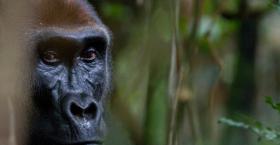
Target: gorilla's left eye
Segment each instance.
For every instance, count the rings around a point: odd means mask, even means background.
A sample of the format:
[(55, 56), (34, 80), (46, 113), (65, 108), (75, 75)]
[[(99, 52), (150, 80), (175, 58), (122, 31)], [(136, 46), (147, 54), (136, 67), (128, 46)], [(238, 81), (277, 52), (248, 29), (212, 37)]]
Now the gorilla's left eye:
[(97, 55), (96, 57), (96, 53), (95, 49), (91, 48), (89, 49), (87, 49), (81, 52), (83, 53), (80, 54), (80, 58), (83, 62), (84, 61), (88, 63), (92, 62), (96, 59)]

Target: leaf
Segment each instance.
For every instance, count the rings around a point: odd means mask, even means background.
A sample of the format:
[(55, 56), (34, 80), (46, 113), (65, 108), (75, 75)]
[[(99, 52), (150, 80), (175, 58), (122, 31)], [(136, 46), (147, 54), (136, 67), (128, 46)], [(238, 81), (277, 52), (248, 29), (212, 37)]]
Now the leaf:
[(242, 121), (238, 121), (226, 118), (221, 118), (218, 122), (232, 127), (241, 128), (248, 130), (256, 134), (262, 138), (266, 140), (271, 141), (277, 142), (280, 137), (280, 132), (275, 130), (268, 127), (263, 127), (260, 122), (256, 121), (256, 124), (249, 124)]
[(277, 110), (279, 114), (280, 112), (280, 103), (274, 103), (273, 99), (271, 98), (273, 97), (268, 96), (267, 98), (266, 96), (265, 102), (272, 107), (272, 109), (276, 110), (276, 112)]
[(226, 118), (223, 118), (219, 119), (218, 123), (220, 123), (233, 127), (241, 128), (245, 129), (249, 129), (249, 126), (246, 124), (242, 122), (235, 121), (231, 119)]

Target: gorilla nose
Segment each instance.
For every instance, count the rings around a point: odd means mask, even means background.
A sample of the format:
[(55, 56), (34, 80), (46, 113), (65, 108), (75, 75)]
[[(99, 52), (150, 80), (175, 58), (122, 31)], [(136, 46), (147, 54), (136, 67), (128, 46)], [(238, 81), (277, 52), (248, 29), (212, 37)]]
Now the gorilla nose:
[(70, 111), (71, 115), (75, 118), (76, 121), (80, 121), (87, 120), (85, 121), (95, 120), (97, 117), (98, 109), (96, 103), (94, 102), (87, 103), (86, 105), (81, 103), (73, 102), (72, 102), (70, 106)]

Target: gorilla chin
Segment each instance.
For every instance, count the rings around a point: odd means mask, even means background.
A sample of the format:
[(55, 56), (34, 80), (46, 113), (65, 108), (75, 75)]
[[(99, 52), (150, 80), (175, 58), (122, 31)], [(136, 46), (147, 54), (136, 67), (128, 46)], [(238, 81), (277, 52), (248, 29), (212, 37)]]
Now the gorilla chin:
[[(91, 127), (87, 129), (83, 128), (76, 129), (75, 131), (73, 129), (69, 130), (62, 130), (60, 131), (56, 130), (55, 133), (57, 135), (51, 136), (50, 137), (48, 132), (46, 135), (43, 136), (49, 136), (49, 138), (41, 139), (39, 140), (45, 140), (46, 145), (89, 145), (87, 144), (94, 145), (102, 145), (104, 141), (104, 134), (99, 132), (102, 130), (96, 131), (97, 130), (93, 127)], [(66, 134), (70, 134), (70, 133), (74, 135), (66, 135)], [(35, 137), (35, 136), (32, 138), (41, 138), (39, 137)], [(76, 133), (74, 134), (72, 133), (74, 132)]]

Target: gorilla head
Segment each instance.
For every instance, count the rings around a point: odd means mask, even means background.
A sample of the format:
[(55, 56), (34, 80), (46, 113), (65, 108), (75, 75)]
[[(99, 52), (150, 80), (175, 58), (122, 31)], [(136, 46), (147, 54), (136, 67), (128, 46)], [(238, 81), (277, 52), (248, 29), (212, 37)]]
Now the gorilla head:
[(32, 99), (33, 107), (30, 116), (28, 145), (99, 145), (103, 143), (105, 133), (104, 110), (104, 100), (108, 94), (110, 89), (110, 33), (101, 21), (92, 7), (85, 0), (39, 0), (34, 3), (34, 17), (28, 38), (29, 44), (32, 49), (35, 59), (34, 69), (32, 69)]

